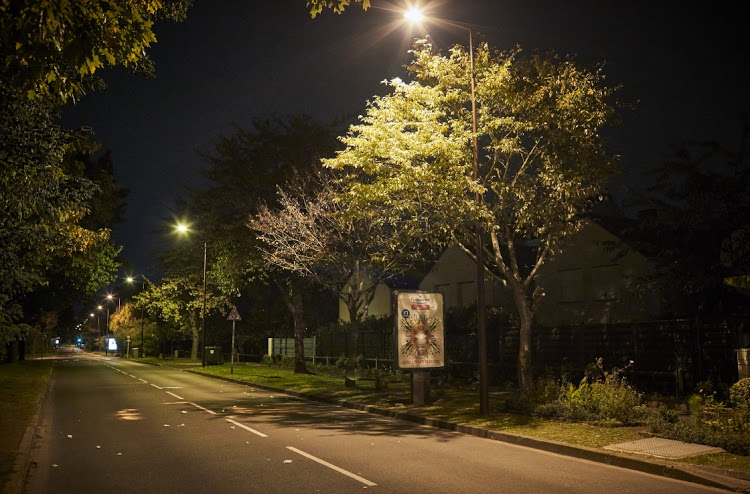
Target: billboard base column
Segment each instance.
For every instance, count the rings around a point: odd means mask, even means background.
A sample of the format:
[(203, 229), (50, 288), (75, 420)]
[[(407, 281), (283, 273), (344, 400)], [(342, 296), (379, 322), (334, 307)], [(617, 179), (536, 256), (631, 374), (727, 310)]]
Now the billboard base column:
[(412, 369), (412, 376), (411, 384), (412, 392), (412, 401), (414, 406), (421, 406), (430, 403), (430, 371), (427, 369)]

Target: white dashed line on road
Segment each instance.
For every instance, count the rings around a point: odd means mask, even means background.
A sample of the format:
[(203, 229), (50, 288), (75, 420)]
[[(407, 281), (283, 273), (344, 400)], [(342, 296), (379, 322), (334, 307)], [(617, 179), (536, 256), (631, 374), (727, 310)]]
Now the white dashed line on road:
[(180, 397), (180, 396), (173, 393), (169, 391), (166, 391), (166, 393), (180, 400), (184, 400), (184, 398)]
[(261, 437), (268, 437), (267, 435), (249, 427), (234, 420), (230, 419), (226, 419), (227, 421), (228, 422), (240, 427)]
[(162, 390), (163, 388), (155, 384), (151, 383), (151, 386), (155, 387), (157, 389)]
[(192, 402), (186, 402), (189, 404), (195, 407), (211, 414), (216, 415), (216, 412), (213, 411), (197, 404)]
[(368, 480), (353, 473), (343, 469), (339, 467), (298, 449), (291, 446), (287, 446), (287, 450), (288, 449), (329, 468), (358, 481), (364, 484), (369, 487), (376, 486), (376, 484)]

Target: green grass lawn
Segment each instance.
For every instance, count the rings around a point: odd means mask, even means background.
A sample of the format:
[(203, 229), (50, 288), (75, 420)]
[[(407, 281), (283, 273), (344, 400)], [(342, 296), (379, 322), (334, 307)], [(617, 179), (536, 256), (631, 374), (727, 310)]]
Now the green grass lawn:
[(8, 482), (22, 437), (31, 422), (36, 411), (40, 397), (47, 383), (53, 363), (51, 360), (30, 360), (9, 364), (0, 365), (0, 411), (0, 485), (4, 485)]

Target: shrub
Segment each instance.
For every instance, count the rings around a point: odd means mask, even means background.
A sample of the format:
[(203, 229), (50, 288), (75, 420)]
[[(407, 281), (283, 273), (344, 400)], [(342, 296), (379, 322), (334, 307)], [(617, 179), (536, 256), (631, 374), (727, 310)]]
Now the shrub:
[(750, 403), (750, 378), (743, 378), (730, 387), (730, 402), (736, 407), (747, 407)]
[(273, 358), (271, 355), (265, 354), (267, 355), (263, 355), (261, 359), (261, 363), (264, 365), (270, 366), (274, 364)]
[[(612, 425), (617, 424), (631, 424), (642, 423), (646, 415), (645, 407), (642, 403), (642, 394), (630, 387), (620, 375), (621, 369), (614, 368), (612, 372), (604, 372), (601, 359), (597, 359), (595, 363), (587, 369), (586, 374), (577, 387), (571, 383), (562, 383), (559, 388), (558, 396), (544, 403), (536, 404), (535, 411), (540, 414), (558, 416), (575, 420), (595, 420)], [(547, 384), (540, 388), (539, 397), (553, 398), (553, 394)], [(601, 376), (596, 381), (590, 382), (590, 376)]]
[(285, 356), (280, 356), (279, 364), (281, 367), (288, 368), (294, 368), (295, 362), (295, 357), (292, 355), (287, 355)]

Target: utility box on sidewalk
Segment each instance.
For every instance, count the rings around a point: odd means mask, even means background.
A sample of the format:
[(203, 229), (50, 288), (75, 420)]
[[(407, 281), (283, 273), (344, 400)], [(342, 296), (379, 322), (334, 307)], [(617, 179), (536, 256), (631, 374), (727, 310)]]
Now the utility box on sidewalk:
[(139, 357), (139, 347), (138, 349), (137, 347), (132, 349), (133, 357), (134, 359), (138, 359)]
[(205, 348), (206, 355), (205, 356), (205, 364), (222, 364), (221, 347), (217, 346), (209, 346)]

